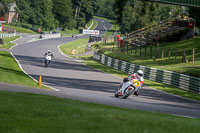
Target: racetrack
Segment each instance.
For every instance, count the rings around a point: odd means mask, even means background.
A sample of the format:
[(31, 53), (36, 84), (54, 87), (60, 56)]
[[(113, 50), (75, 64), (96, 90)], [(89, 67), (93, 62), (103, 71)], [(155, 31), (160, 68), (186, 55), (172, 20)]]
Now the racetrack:
[[(18, 45), (11, 50), (13, 54), (17, 59), (21, 65), (24, 71), (34, 78), (34, 79), (38, 79), (41, 74), (43, 77), (43, 83), (54, 88), (60, 91), (52, 90), (46, 90), (30, 89), (30, 92), (37, 93), (53, 95), (61, 97), (69, 98), (84, 101), (110, 105), (131, 108), (149, 111), (156, 112), (160, 112), (190, 117), (196, 117), (200, 118), (200, 102), (198, 102), (179, 97), (155, 90), (145, 86), (140, 93), (141, 95), (137, 97), (133, 95), (126, 99), (115, 98), (113, 94), (118, 87), (122, 79), (106, 73), (98, 71), (80, 63), (70, 58), (66, 57), (62, 55), (58, 48), (59, 45), (78, 39), (87, 37), (88, 36), (83, 36), (76, 38), (69, 38), (71, 37), (53, 39), (41, 40), (33, 42), (28, 42), (36, 36), (30, 36), (26, 34), (21, 34), (22, 38), (16, 41)], [(51, 49), (54, 55), (54, 59), (48, 68), (44, 67), (44, 63), (43, 56), (48, 49)], [(27, 91), (27, 89), (21, 89), (23, 91)], [(20, 88), (15, 90), (20, 91)]]

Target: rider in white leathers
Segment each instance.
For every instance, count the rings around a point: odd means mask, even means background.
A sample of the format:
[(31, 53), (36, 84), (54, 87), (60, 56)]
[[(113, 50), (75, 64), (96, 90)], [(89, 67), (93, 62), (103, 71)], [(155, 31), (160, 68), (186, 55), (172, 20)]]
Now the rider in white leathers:
[[(48, 52), (44, 54), (45, 58), (47, 56), (51, 56), (52, 59), (54, 57), (52, 52), (50, 51), (52, 50), (48, 50)], [(50, 60), (49, 63), (50, 65)]]
[[(137, 79), (140, 83), (142, 87), (143, 85), (144, 81), (143, 74), (144, 74), (142, 70), (138, 70), (137, 73), (132, 74), (128, 77), (132, 79)], [(141, 88), (137, 88), (139, 89), (135, 91), (134, 94), (134, 95), (138, 96), (139, 94), (139, 90), (142, 88), (140, 87)], [(124, 83), (128, 81), (128, 78), (124, 78), (123, 83), (124, 81)]]

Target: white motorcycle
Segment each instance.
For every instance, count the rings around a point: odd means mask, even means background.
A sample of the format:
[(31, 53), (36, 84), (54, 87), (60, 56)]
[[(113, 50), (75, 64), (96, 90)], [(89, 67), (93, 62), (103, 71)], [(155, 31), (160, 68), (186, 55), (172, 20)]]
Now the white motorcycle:
[(45, 67), (49, 67), (47, 66), (49, 65), (51, 60), (52, 60), (52, 56), (46, 55), (48, 56), (45, 56), (44, 60), (45, 58)]
[(115, 92), (114, 96), (117, 97), (123, 97), (121, 98), (125, 99), (132, 94), (132, 93), (137, 91), (141, 86), (140, 82), (136, 79), (132, 79), (129, 77), (127, 82), (126, 82), (119, 86), (121, 87)]

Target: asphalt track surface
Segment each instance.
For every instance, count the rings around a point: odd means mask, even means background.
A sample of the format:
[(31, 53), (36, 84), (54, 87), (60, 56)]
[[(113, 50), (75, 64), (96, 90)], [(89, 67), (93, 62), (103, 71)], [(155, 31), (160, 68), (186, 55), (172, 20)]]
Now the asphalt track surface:
[[(1, 84), (0, 90), (11, 91), (24, 92), (28, 92), (40, 94), (44, 94), (67, 98), (89, 102), (109, 105), (130, 108), (149, 111), (154, 112), (159, 112), (176, 115), (189, 117), (193, 117), (200, 118), (200, 102), (190, 100), (155, 90), (145, 86), (141, 91), (138, 97), (132, 95), (127, 99), (115, 98), (114, 93), (119, 86), (122, 79), (114, 76), (91, 68), (87, 66), (82, 64), (78, 61), (72, 59), (65, 56), (59, 51), (58, 46), (65, 43), (78, 39), (87, 37), (88, 36), (83, 36), (76, 38), (71, 38), (71, 37), (52, 39), (42, 40), (30, 42), (36, 36), (25, 34), (21, 34), (22, 38), (15, 41), (18, 45), (14, 47), (11, 51), (15, 57), (16, 57), (24, 71), (36, 80), (37, 80), (41, 74), (43, 78), (43, 83), (49, 86), (55, 88), (51, 90), (45, 90), (13, 85), (5, 84)], [(43, 54), (50, 48), (54, 54), (54, 58), (52, 62), (49, 67), (44, 67)]]

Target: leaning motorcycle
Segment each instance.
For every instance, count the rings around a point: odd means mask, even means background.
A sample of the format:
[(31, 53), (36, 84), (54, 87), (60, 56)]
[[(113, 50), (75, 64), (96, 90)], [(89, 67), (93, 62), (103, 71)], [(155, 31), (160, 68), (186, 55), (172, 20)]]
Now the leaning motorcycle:
[(114, 96), (117, 97), (123, 97), (121, 98), (125, 99), (129, 96), (134, 92), (138, 90), (141, 86), (140, 82), (136, 79), (132, 79), (129, 77), (127, 82), (123, 83), (122, 82), (122, 86), (121, 84), (119, 88), (115, 93)]
[(47, 66), (49, 65), (51, 60), (52, 60), (52, 57), (48, 55), (46, 56), (45, 56), (44, 60), (45, 58), (45, 67), (49, 67)]

